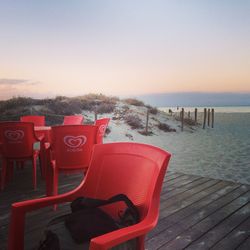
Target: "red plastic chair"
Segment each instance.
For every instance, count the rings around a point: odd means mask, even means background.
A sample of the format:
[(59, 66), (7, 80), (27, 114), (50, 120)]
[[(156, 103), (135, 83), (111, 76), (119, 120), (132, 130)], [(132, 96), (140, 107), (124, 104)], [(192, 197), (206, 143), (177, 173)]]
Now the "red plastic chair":
[[(111, 143), (95, 145), (90, 166), (85, 178), (78, 188), (65, 194), (33, 200), (16, 203), (12, 204), (11, 216), (8, 247), (9, 250), (23, 250), (25, 214), (40, 208), (57, 204), (71, 201), (80, 196), (84, 196), (101, 199), (106, 199), (118, 193), (123, 193), (127, 195), (138, 208), (140, 215), (140, 222), (132, 226), (126, 227), (92, 239), (90, 245), (90, 250), (106, 250), (131, 239), (137, 238), (137, 249), (144, 250), (144, 240), (147, 233), (156, 226), (158, 220), (159, 212), (160, 195), (162, 184), (170, 157), (169, 153), (153, 146), (135, 143)], [(118, 210), (122, 209), (120, 204)]]
[(3, 190), (6, 180), (6, 175), (8, 168), (9, 163), (13, 164), (13, 161), (19, 161), (23, 162), (27, 160), (32, 160), (33, 172), (33, 185), (36, 190), (36, 162), (38, 155), (39, 151), (33, 148), (35, 142), (37, 142), (43, 138), (38, 139), (35, 135), (34, 130), (34, 123), (18, 122), (2, 122), (0, 125), (0, 136), (1, 148), (2, 160), (1, 183), (1, 190)]
[(99, 119), (95, 121), (95, 125), (99, 126), (98, 127), (97, 136), (96, 135), (97, 139), (96, 143), (98, 144), (102, 144), (103, 142), (103, 138), (105, 134), (106, 129), (110, 120), (110, 118), (101, 118), (103, 119)]
[(85, 172), (89, 166), (91, 156), (96, 139), (96, 135), (97, 127), (92, 125), (65, 125), (52, 127), (51, 136), (51, 144), (47, 151), (46, 155), (50, 165), (48, 171), (52, 170), (53, 190), (52, 192), (55, 196), (58, 192), (58, 177), (60, 170), (67, 173), (77, 172), (81, 171)]
[(84, 116), (80, 115), (73, 115), (71, 116), (64, 116), (63, 126), (64, 125), (79, 125), (83, 124), (84, 118)]
[(20, 119), (21, 122), (30, 122), (34, 123), (34, 126), (45, 126), (45, 116), (21, 116)]

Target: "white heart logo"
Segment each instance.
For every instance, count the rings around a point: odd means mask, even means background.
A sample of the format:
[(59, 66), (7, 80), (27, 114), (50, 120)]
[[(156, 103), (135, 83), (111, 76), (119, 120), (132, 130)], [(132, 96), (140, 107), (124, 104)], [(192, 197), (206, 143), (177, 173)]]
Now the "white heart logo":
[(65, 145), (66, 145), (71, 148), (77, 148), (83, 145), (87, 142), (87, 140), (86, 136), (83, 135), (79, 136), (73, 136), (69, 135), (64, 137), (64, 141)]
[(101, 135), (104, 135), (105, 131), (107, 126), (106, 125), (102, 125), (99, 127), (99, 131)]
[(22, 140), (24, 136), (24, 131), (20, 130), (6, 130), (4, 133), (5, 137), (10, 140), (13, 141), (15, 141)]

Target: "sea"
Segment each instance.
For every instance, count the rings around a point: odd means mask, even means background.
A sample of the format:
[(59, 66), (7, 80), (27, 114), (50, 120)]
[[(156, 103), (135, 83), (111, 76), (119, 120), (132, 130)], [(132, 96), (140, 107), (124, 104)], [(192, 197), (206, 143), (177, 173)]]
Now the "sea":
[(194, 112), (195, 108), (197, 108), (197, 111), (200, 112), (204, 112), (204, 109), (213, 109), (218, 113), (250, 113), (250, 106), (223, 106), (225, 107), (219, 106), (211, 106), (189, 107), (185, 107), (179, 106), (181, 107), (160, 107), (159, 109), (166, 112), (170, 112), (168, 111), (171, 110), (174, 112), (182, 111), (180, 110), (184, 107), (184, 111), (187, 112)]
[[(165, 146), (172, 154), (170, 169), (176, 172), (180, 172), (225, 180), (242, 183), (250, 184), (250, 106), (227, 106), (225, 107), (197, 107), (199, 114), (198, 116), (200, 124), (202, 124), (203, 118), (203, 113), (204, 108), (214, 108), (215, 114), (214, 127), (212, 128), (206, 125), (204, 130), (201, 125), (194, 129), (192, 133), (184, 131), (177, 134), (172, 133), (165, 142)], [(174, 112), (179, 112), (182, 107), (163, 107), (159, 109), (168, 112), (170, 108)], [(190, 111), (190, 115), (192, 118), (195, 107), (183, 107), (186, 112)]]

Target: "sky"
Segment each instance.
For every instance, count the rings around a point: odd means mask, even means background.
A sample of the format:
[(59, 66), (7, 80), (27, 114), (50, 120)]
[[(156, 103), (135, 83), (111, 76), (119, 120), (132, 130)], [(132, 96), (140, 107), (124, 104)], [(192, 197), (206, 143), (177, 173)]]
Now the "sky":
[(0, 100), (7, 99), (16, 96), (29, 96), (38, 98), (51, 97), (58, 95), (74, 96), (92, 93), (102, 93), (107, 95), (124, 96), (136, 96), (154, 94), (187, 92), (216, 93), (250, 93), (250, 0), (108, 0), (57, 0), (34, 1), (30, 0), (0, 0)]

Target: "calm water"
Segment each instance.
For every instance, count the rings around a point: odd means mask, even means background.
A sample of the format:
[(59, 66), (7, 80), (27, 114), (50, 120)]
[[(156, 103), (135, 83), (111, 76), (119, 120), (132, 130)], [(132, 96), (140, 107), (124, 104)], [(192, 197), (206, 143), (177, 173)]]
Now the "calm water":
[(218, 113), (250, 113), (250, 106), (227, 106), (225, 107), (179, 107), (180, 108), (174, 107), (160, 107), (159, 109), (166, 112), (170, 109), (174, 112), (179, 112), (181, 109), (182, 108), (187, 112), (190, 111), (190, 112), (194, 112), (195, 108), (197, 108), (199, 113), (204, 111), (204, 108), (210, 108), (210, 109), (214, 108), (215, 112)]

